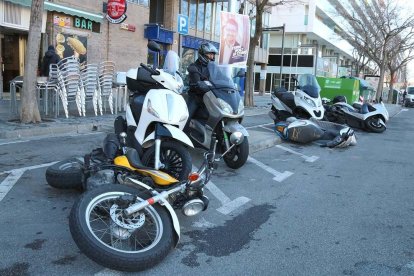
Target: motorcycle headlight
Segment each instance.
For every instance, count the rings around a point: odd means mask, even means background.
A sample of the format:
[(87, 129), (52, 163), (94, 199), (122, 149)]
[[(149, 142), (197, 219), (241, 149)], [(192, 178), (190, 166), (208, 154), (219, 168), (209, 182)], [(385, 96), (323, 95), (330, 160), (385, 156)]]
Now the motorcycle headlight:
[(151, 102), (152, 101), (148, 100), (147, 105), (147, 109), (149, 113), (158, 118), (159, 118), (159, 115), (154, 108), (152, 108)]
[(315, 102), (311, 99), (307, 97), (303, 97), (304, 99), (310, 106), (315, 107), (316, 107), (316, 106)]
[(232, 108), (227, 102), (222, 99), (218, 98), (218, 101), (221, 108), (225, 113), (227, 113), (231, 114), (233, 112)]
[(243, 99), (240, 99), (238, 109), (238, 113), (240, 113), (244, 111), (244, 103)]

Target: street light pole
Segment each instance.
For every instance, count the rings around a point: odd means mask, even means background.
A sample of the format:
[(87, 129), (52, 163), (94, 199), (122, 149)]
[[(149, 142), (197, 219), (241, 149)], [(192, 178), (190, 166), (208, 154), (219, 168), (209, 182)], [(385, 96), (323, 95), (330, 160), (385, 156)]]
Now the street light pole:
[(279, 86), (282, 87), (282, 73), (284, 57), (284, 47), (285, 31), (285, 24), (283, 24), (282, 29), (282, 43), (281, 56), (280, 73), (280, 81)]
[(278, 85), (282, 86), (282, 73), (284, 57), (284, 49), (285, 31), (285, 22), (282, 26), (274, 27), (265, 28), (264, 27), (263, 32), (267, 32), (278, 31), (282, 30), (282, 48), (281, 57), (280, 72), (280, 84)]

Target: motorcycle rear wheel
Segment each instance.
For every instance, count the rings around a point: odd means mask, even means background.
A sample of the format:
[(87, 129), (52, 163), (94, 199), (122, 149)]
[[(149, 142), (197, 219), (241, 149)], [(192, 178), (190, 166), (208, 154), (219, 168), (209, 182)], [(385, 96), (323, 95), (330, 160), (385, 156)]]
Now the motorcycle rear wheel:
[(379, 123), (380, 118), (378, 117), (371, 117), (366, 120), (366, 126), (368, 130), (377, 133), (381, 133), (385, 131), (386, 129), (387, 128), (383, 125)]
[[(173, 141), (162, 141), (161, 144), (160, 157), (160, 161), (166, 166), (160, 170), (163, 171), (180, 181), (186, 180), (191, 172), (192, 167), (192, 163), (191, 156), (189, 152), (181, 143)], [(155, 148), (156, 147), (152, 146), (144, 152), (142, 159), (142, 163), (146, 166), (154, 168), (155, 156)]]
[(54, 188), (63, 189), (82, 189), (82, 170), (83, 162), (75, 158), (64, 160), (56, 163), (48, 167), (45, 174), (46, 179), (48, 184)]
[[(129, 202), (122, 206), (119, 200), (121, 196), (139, 195), (140, 191), (135, 188), (122, 185), (106, 185), (84, 193), (77, 201), (72, 208), (69, 219), (70, 231), (75, 242), (81, 251), (91, 259), (102, 266), (121, 271), (141, 271), (154, 266), (167, 256), (175, 242), (173, 233), (172, 222), (165, 208), (157, 204), (148, 207), (130, 216), (123, 215), (123, 210), (133, 204)], [(137, 201), (143, 201), (150, 196), (137, 197)]]

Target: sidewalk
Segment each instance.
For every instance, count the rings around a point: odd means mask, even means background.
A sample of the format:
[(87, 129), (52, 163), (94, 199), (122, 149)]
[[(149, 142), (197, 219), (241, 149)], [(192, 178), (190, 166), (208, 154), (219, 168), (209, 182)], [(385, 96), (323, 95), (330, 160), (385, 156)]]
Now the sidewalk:
[[(9, 114), (10, 106), (10, 100), (0, 100), (0, 141), (21, 139), (46, 136), (55, 136), (69, 134), (75, 134), (88, 133), (96, 131), (108, 132), (113, 131), (113, 123), (115, 118), (121, 115), (125, 116), (125, 112), (121, 112), (117, 114), (105, 114), (102, 116), (94, 116), (89, 110), (89, 116), (85, 117), (74, 116), (75, 112), (72, 112), (68, 119), (62, 113), (59, 118), (48, 117), (42, 118), (42, 122), (38, 124), (19, 124), (17, 115), (13, 116)], [(258, 151), (272, 146), (276, 144), (280, 143), (280, 137), (269, 131), (260, 131), (249, 129), (249, 136), (250, 152)], [(245, 116), (252, 116), (262, 114), (267, 114), (270, 109), (271, 100), (269, 95), (262, 96), (254, 95), (255, 107), (245, 107)], [(270, 119), (262, 123), (271, 123)]]
[[(21, 124), (16, 121), (17, 117), (10, 116), (9, 112), (10, 104), (9, 100), (0, 100), (0, 142), (6, 140), (12, 140), (45, 136), (59, 136), (57, 135), (88, 133), (96, 131), (101, 131), (108, 132), (113, 131), (113, 123), (115, 118), (120, 115), (125, 115), (125, 111), (115, 115), (107, 114), (100, 116), (90, 115), (86, 117), (76, 117), (72, 115), (67, 119), (62, 113), (60, 118), (42, 118), (43, 122), (38, 124)], [(281, 142), (280, 138), (270, 131), (258, 128), (257, 130), (253, 129), (249, 129), (249, 144), (251, 153), (271, 147)], [(245, 107), (245, 117), (263, 114), (267, 114), (270, 109), (271, 101), (269, 95), (260, 96), (255, 93), (254, 98), (255, 107)], [(401, 106), (393, 104), (385, 104), (391, 118), (395, 115), (403, 108)], [(262, 123), (272, 123), (270, 118)]]

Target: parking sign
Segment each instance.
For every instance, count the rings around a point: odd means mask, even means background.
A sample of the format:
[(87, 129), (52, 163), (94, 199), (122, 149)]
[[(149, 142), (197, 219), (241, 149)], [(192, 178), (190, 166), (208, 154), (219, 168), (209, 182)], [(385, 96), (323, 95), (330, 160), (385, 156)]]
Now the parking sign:
[(178, 21), (177, 19), (178, 27), (178, 33), (183, 35), (187, 35), (188, 33), (188, 16), (184, 15), (178, 14)]

